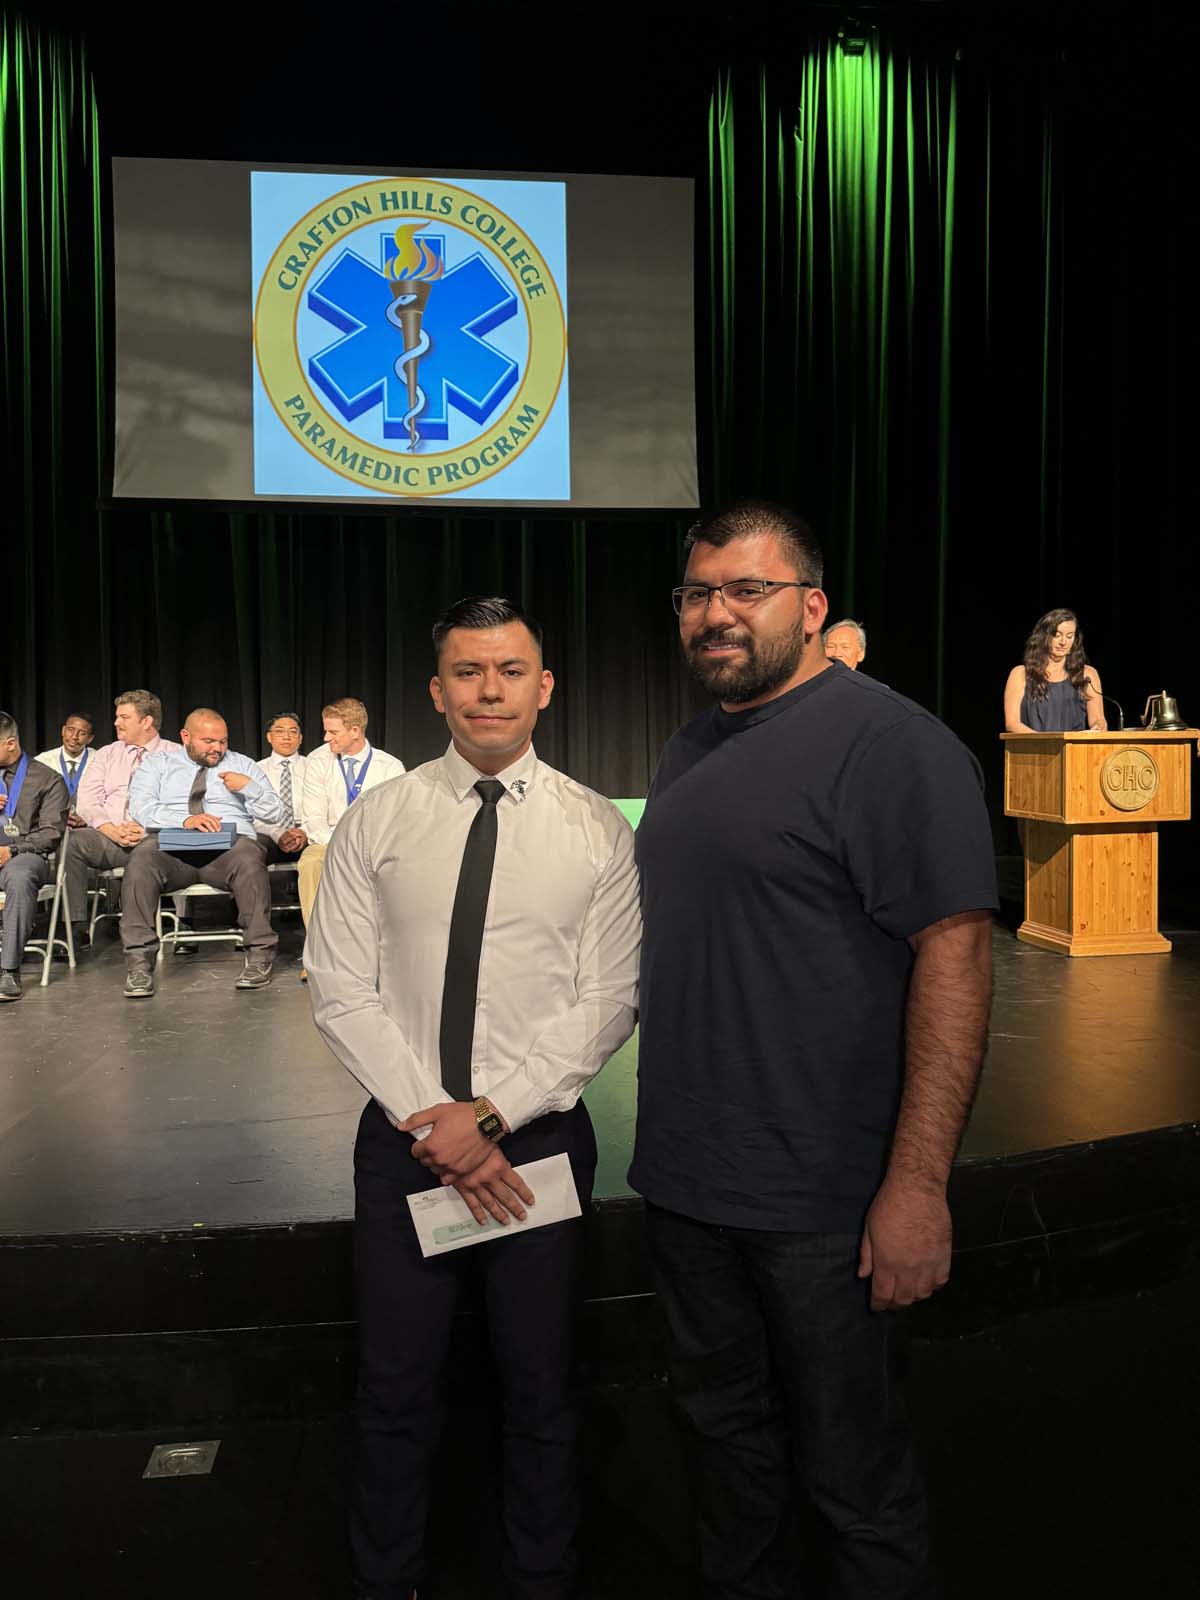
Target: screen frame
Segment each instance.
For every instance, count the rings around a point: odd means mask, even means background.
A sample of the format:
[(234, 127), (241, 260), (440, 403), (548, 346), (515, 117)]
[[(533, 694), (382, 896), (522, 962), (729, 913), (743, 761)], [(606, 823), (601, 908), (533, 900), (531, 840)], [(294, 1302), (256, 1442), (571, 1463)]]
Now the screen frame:
[[(248, 515), (258, 514), (460, 518), (495, 520), (631, 520), (695, 518), (706, 501), (708, 465), (701, 448), (701, 421), (697, 387), (701, 351), (698, 312), (701, 288), (696, 203), (698, 179), (694, 173), (625, 172), (487, 169), (455, 167), (452, 175), (464, 179), (526, 180), (569, 183), (574, 179), (686, 184), (690, 191), (690, 338), (687, 345), (691, 364), (690, 429), (695, 496), (647, 504), (596, 505), (563, 500), (539, 501), (441, 496), (423, 498), (276, 494), (229, 498), (115, 493), (120, 335), (115, 304), (108, 388), (111, 420), (104, 492), (95, 501), (99, 512), (169, 511)], [(451, 173), (444, 163), (398, 168), (389, 164), (259, 161), (217, 156), (170, 156), (113, 151), (106, 166), (111, 201), (107, 242), (113, 295), (117, 289), (117, 239), (116, 172), (121, 163), (167, 165), (196, 162), (246, 172), (265, 171), (342, 175), (355, 167), (382, 177), (409, 178)]]

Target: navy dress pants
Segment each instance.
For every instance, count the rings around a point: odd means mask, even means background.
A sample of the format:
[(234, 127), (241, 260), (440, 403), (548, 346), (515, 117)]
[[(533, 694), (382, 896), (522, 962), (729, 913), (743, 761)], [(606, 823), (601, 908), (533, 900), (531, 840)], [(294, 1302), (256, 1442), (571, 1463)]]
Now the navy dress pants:
[[(396, 1130), (373, 1100), (362, 1113), (355, 1151), (355, 1272), (360, 1343), (349, 1516), (356, 1594), (374, 1600), (408, 1600), (414, 1588), (434, 1600), (437, 1574), (428, 1570), (425, 1549), (430, 1463), (444, 1420), (442, 1389), (453, 1319), (471, 1282), (482, 1295), (500, 1390), (496, 1400), (502, 1427), (502, 1461), (480, 1463), (479, 1476), (502, 1484), (504, 1549), (496, 1554), (498, 1581), (491, 1593), (514, 1600), (568, 1600), (575, 1576), (579, 1497), (573, 1346), (584, 1219), (561, 1222), (425, 1260), (420, 1254), (407, 1197), (439, 1183), (411, 1154), (412, 1138)], [(508, 1136), (500, 1147), (514, 1167), (562, 1152), (569, 1156), (584, 1215), (590, 1202), (596, 1159), (596, 1139), (581, 1103), (568, 1113), (548, 1115)], [(474, 1535), (478, 1481), (460, 1485), (463, 1538)]]

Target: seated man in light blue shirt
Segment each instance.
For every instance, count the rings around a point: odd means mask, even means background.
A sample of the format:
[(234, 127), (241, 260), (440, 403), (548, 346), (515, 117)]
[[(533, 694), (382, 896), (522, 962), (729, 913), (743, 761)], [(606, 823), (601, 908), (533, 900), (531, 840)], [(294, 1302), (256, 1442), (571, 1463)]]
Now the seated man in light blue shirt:
[[(154, 994), (154, 967), (158, 946), (155, 918), (160, 895), (201, 883), (233, 894), (246, 953), (244, 969), (234, 987), (241, 989), (260, 989), (269, 982), (278, 938), (269, 921), (270, 892), (265, 860), (257, 842), (256, 823), (277, 824), (283, 820), (283, 805), (261, 768), (246, 756), (228, 751), (227, 725), (218, 713), (205, 707), (192, 711), (181, 734), (183, 749), (150, 756), (135, 772), (129, 789), (129, 813), (147, 833), (128, 858), (123, 881), (121, 935), (126, 965), (125, 997), (146, 999)], [(174, 853), (160, 848), (158, 833), (165, 828), (181, 828), (202, 834), (217, 834), (231, 825), (236, 830), (233, 846)]]

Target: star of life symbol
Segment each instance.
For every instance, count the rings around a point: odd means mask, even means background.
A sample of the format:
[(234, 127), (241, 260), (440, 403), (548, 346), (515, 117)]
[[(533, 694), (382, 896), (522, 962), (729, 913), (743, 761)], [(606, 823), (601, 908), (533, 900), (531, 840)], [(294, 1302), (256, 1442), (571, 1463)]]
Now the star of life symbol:
[(338, 331), (338, 338), (308, 359), (308, 376), (347, 424), (382, 402), (384, 438), (405, 439), (408, 451), (415, 451), (422, 440), (449, 440), (452, 407), (478, 426), (485, 427), (518, 383), (519, 363), (488, 341), (487, 335), (517, 315), (518, 297), (479, 251), (447, 269), (445, 235), (413, 236), (423, 224), (407, 224), (380, 238), (379, 269), (350, 247), (344, 248), (307, 291), (307, 307)]
[(316, 492), (316, 480), (281, 440), (259, 404), (265, 401), (305, 456), (358, 492), (420, 499), (468, 493), (504, 475), (525, 499), (568, 499), (570, 478), (569, 427), (566, 399), (565, 198), (562, 184), (520, 185), (511, 196), (531, 230), (486, 196), (443, 180), (358, 179), (321, 199), (278, 232), (292, 174), (251, 174), (257, 251), (277, 240), (258, 278), (254, 311), (255, 389), (255, 492)]

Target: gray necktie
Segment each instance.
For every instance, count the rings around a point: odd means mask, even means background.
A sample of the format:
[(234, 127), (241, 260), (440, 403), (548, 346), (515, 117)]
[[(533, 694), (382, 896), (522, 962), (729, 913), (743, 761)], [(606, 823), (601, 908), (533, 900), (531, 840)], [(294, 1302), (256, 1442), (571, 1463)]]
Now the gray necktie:
[(76, 760), (67, 760), (68, 771), (67, 775), (69, 780), (74, 777), (78, 764)]
[(189, 793), (188, 806), (189, 815), (198, 815), (204, 813), (208, 770), (207, 766), (199, 765)]
[(279, 791), (281, 801), (285, 814), (284, 821), (289, 828), (295, 823), (292, 782), (289, 759), (282, 757)]

